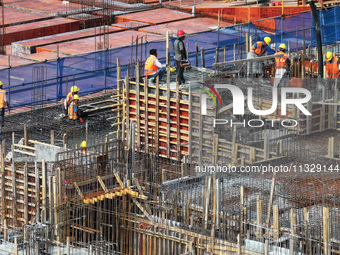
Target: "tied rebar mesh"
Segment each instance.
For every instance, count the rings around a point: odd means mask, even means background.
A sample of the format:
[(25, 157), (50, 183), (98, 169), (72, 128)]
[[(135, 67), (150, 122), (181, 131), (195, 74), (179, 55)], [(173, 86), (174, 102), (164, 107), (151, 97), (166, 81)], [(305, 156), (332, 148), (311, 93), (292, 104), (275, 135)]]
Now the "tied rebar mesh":
[(44, 66), (35, 66), (34, 68), (33, 66), (32, 74), (33, 88), (31, 96), (31, 120), (34, 122), (39, 122), (37, 121), (43, 122), (44, 120), (44, 106), (46, 99), (46, 88), (47, 68)]

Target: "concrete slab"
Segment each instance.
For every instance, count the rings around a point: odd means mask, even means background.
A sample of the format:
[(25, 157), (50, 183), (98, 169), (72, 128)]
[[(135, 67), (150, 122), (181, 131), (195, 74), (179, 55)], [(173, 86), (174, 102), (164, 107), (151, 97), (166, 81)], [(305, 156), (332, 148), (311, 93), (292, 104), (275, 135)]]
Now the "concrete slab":
[(116, 23), (120, 23), (130, 21), (135, 21), (144, 23), (148, 23), (152, 25), (155, 25), (165, 23), (192, 18), (192, 16), (191, 15), (184, 12), (177, 11), (169, 9), (161, 8), (157, 9), (151, 10), (146, 11), (133, 13), (119, 16), (116, 17)]
[[(5, 27), (15, 25), (21, 24), (29, 22), (36, 21), (44, 20), (54, 18), (50, 15), (41, 13), (35, 13), (27, 10), (15, 9), (8, 7), (4, 7), (4, 21)], [(2, 12), (0, 12), (0, 20), (2, 20)]]
[[(69, 55), (75, 55), (83, 53), (95, 51), (98, 47), (101, 42), (96, 38), (85, 38), (87, 39), (82, 39), (69, 42), (66, 42), (58, 44), (54, 44), (41, 47), (37, 47), (37, 52), (48, 51), (57, 52), (57, 47), (59, 44), (59, 52)], [(110, 48), (120, 47), (122, 46), (131, 45), (131, 38), (141, 37), (146, 35), (146, 33), (135, 31), (122, 31), (124, 32), (119, 32), (109, 35), (109, 44)], [(151, 34), (147, 34), (147, 40), (150, 41), (161, 39), (164, 39), (165, 37), (161, 35)]]
[(79, 21), (62, 18), (56, 18), (51, 20), (46, 20), (25, 24), (7, 27), (5, 29), (5, 44), (7, 45), (13, 42), (18, 41), (50, 35), (66, 32), (78, 30), (79, 28)]
[[(138, 31), (155, 33), (165, 35), (168, 30), (170, 34), (176, 34), (179, 29), (185, 30), (184, 31), (189, 34), (194, 33), (212, 30), (217, 28), (218, 22), (218, 21), (211, 18), (194, 18), (194, 19), (178, 21), (159, 25), (146, 27), (139, 29), (140, 30)], [(231, 23), (224, 22), (220, 22), (220, 27), (231, 25)]]
[(124, 30), (124, 28), (115, 27), (107, 26), (98, 27), (81, 30), (58, 34), (57, 35), (47, 36), (17, 42), (13, 42), (12, 45), (13, 49), (12, 54), (18, 56), (36, 53), (36, 47), (46, 46), (46, 45), (71, 41), (83, 38), (88, 38), (94, 36), (99, 36), (105, 33), (108, 34)]

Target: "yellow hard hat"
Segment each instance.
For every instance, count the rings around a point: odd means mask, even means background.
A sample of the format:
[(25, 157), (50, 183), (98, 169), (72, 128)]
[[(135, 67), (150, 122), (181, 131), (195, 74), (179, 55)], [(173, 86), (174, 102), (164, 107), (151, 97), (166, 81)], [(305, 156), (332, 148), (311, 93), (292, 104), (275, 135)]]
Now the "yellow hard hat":
[(79, 91), (79, 88), (76, 86), (72, 86), (71, 88), (71, 92), (73, 92), (74, 93)]
[(1, 80), (0, 82), (0, 86), (4, 85), (3, 84)]
[(281, 43), (283, 44), (280, 44), (279, 48), (285, 49), (286, 50), (287, 49), (285, 44)]
[(79, 96), (78, 95), (74, 95), (73, 98), (73, 100), (79, 100)]
[(80, 145), (81, 148), (87, 147), (87, 142), (86, 141), (82, 141), (82, 143)]
[(271, 41), (271, 38), (270, 37), (266, 37), (265, 36), (264, 41), (267, 45), (270, 45)]
[(333, 55), (333, 53), (331, 52), (327, 52), (326, 55), (326, 60), (330, 61), (332, 59)]
[(175, 72), (176, 70), (176, 68), (171, 66), (170, 67), (170, 72)]

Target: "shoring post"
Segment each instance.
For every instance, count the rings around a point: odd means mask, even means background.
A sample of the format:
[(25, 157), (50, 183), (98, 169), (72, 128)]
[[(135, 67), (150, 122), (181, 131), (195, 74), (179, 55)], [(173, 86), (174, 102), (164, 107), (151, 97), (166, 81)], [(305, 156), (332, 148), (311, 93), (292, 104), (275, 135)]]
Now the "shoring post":
[(328, 141), (328, 157), (330, 158), (334, 158), (334, 137), (330, 137)]
[(264, 255), (268, 255), (269, 251), (269, 243), (267, 239), (265, 242), (265, 248)]
[(241, 236), (239, 233), (237, 236), (237, 255), (241, 255), (242, 254), (241, 247)]
[(55, 145), (55, 134), (54, 130), (51, 130), (51, 145)]
[(290, 255), (294, 255), (294, 249), (296, 241), (295, 235), (296, 229), (296, 213), (295, 213), (293, 208), (291, 208), (290, 213), (290, 220), (291, 236), (289, 247)]
[(36, 222), (40, 222), (41, 221), (40, 214), (40, 203), (41, 205), (40, 196), (40, 179), (39, 170), (37, 165), (37, 161), (35, 161), (35, 206), (36, 214), (35, 216)]
[(28, 146), (28, 142), (27, 129), (27, 124), (24, 124), (24, 140), (25, 146)]
[(198, 54), (199, 48), (198, 50), (198, 45), (196, 42), (195, 47), (195, 66), (198, 67), (198, 63), (199, 59), (198, 55), (199, 53)]
[(72, 254), (70, 252), (70, 238), (68, 235), (67, 240), (67, 242), (66, 247), (67, 245), (66, 249), (67, 247), (67, 255), (68, 255)]
[(276, 240), (279, 236), (279, 210), (278, 205), (274, 205), (273, 208), (273, 231), (274, 229), (273, 235)]
[(224, 62), (228, 61), (226, 59), (226, 55), (227, 49), (226, 51), (226, 46), (224, 46), (223, 51), (223, 58)]
[(330, 255), (330, 238), (329, 234), (330, 230), (329, 221), (329, 208), (327, 207), (323, 207), (323, 246), (324, 250), (323, 254), (326, 255)]
[(205, 67), (205, 51), (203, 47), (201, 47), (201, 65), (204, 69)]
[(246, 54), (248, 54), (249, 50), (249, 34), (247, 31), (246, 36)]
[(271, 212), (272, 203), (275, 189), (275, 183), (276, 173), (274, 170), (273, 174), (271, 186), (269, 202), (268, 206), (268, 210), (267, 215), (266, 224), (269, 224), (270, 220)]
[(18, 250), (18, 245), (17, 238), (15, 238), (14, 241), (14, 253), (15, 255), (19, 255)]
[(257, 240), (260, 241), (262, 236), (262, 202), (259, 195), (257, 195), (257, 212), (256, 223), (257, 227), (256, 236)]

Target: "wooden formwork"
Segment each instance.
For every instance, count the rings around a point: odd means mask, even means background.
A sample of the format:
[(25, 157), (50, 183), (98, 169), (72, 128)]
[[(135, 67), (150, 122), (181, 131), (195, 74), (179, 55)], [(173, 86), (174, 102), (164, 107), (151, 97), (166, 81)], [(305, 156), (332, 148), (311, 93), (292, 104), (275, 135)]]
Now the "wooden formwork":
[[(216, 115), (216, 108), (212, 99), (207, 98), (207, 115), (200, 114), (202, 109), (201, 99), (202, 93), (193, 92), (191, 88), (187, 91), (177, 89), (171, 89), (162, 87), (158, 84), (154, 85), (147, 84), (143, 81), (135, 81), (126, 80), (124, 91), (124, 111), (123, 115), (126, 119), (125, 123), (136, 122), (136, 138), (137, 142), (136, 146), (137, 150), (143, 151), (156, 152), (161, 156), (181, 161), (187, 155), (189, 163), (202, 164), (202, 162), (221, 163), (229, 162), (235, 165), (239, 165), (244, 162), (249, 163), (266, 160), (279, 156), (276, 151), (269, 152), (269, 148), (267, 145), (266, 150), (250, 146), (245, 146), (241, 144), (221, 138), (214, 132), (213, 121)], [(263, 107), (267, 107), (264, 102)], [(127, 130), (131, 125), (127, 125)]]
[(5, 228), (17, 229), (21, 228), (22, 230), (24, 225), (39, 222), (42, 218), (46, 219), (46, 209), (47, 211), (46, 202), (47, 191), (46, 180), (46, 170), (44, 164), (12, 163), (5, 163), (1, 171), (0, 186), (1, 184), (1, 202), (0, 200), (1, 210), (2, 226)]

